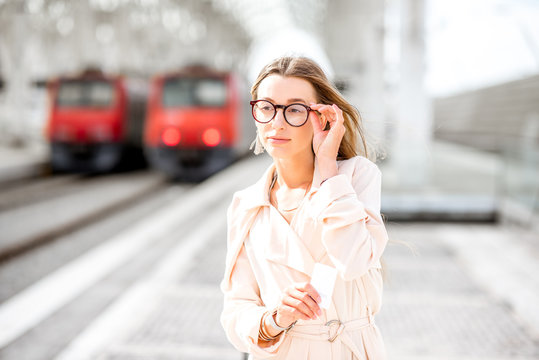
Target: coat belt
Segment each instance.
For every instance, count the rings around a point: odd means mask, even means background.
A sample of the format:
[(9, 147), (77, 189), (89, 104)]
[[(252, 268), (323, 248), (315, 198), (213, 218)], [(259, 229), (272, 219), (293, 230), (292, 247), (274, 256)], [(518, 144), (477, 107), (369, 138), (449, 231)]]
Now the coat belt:
[(308, 340), (321, 341), (329, 341), (334, 346), (338, 346), (338, 343), (341, 342), (346, 345), (356, 358), (360, 359), (364, 358), (364, 353), (360, 353), (359, 349), (350, 336), (348, 332), (356, 331), (366, 327), (374, 325), (374, 317), (370, 314), (368, 316), (344, 322), (337, 320), (331, 320), (324, 324), (296, 324), (288, 333), (288, 335), (296, 338), (300, 338)]

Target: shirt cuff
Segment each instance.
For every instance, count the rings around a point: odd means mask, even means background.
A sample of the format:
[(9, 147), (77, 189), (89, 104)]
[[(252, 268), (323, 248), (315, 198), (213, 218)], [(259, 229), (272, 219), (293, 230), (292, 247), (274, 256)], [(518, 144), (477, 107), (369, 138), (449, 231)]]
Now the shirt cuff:
[(258, 345), (258, 334), (260, 323), (265, 312), (269, 310), (265, 308), (261, 309), (256, 309), (259, 311), (257, 315), (260, 320), (256, 329), (256, 336), (254, 331), (251, 336), (252, 342), (251, 340), (250, 351), (255, 357), (267, 357), (275, 354), (286, 337), (286, 333), (284, 332), (270, 344), (268, 342), (267, 346), (262, 346)]

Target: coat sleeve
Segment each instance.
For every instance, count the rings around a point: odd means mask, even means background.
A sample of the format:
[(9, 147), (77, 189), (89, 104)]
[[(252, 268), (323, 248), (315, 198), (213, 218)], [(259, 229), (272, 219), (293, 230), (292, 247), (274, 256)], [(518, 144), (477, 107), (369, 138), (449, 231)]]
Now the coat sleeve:
[(375, 164), (366, 159), (360, 158), (354, 158), (351, 174), (341, 173), (325, 181), (311, 199), (311, 214), (322, 227), (322, 242), (331, 260), (342, 278), (347, 281), (361, 277), (372, 267), (380, 267), (380, 259), (388, 240), (388, 236), (380, 213), (381, 181), (381, 172)]
[[(228, 339), (239, 351), (252, 354), (258, 358), (270, 358), (275, 356), (280, 345), (286, 336), (281, 336), (273, 342), (258, 343), (258, 334), (261, 320), (264, 313), (268, 310), (261, 299), (258, 285), (243, 243), (244, 234), (238, 230), (234, 223), (239, 219), (236, 215), (233, 202), (228, 212), (228, 244), (225, 277), (221, 283), (221, 289), (224, 294), (224, 304), (221, 316), (221, 323)], [(243, 217), (240, 222), (246, 222)], [(241, 235), (241, 239), (235, 238)]]

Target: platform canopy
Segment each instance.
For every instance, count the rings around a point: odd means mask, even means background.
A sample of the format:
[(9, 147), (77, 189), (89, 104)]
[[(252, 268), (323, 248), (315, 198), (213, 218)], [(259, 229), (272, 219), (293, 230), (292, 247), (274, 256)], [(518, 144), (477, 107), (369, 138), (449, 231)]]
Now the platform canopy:
[(276, 57), (284, 52), (308, 55), (317, 59), (330, 71), (329, 63), (320, 44), (319, 37), (325, 17), (326, 0), (299, 0), (295, 1), (277, 0), (266, 2), (243, 0), (84, 0), (78, 1), (56, 0), (0, 0), (0, 72), (6, 74), (23, 60), (24, 67), (31, 77), (45, 77), (68, 71), (76, 71), (89, 66), (102, 68), (107, 71), (130, 73), (152, 73), (174, 69), (187, 63), (200, 62), (219, 68), (240, 70), (245, 73), (250, 64), (258, 65), (270, 56)]

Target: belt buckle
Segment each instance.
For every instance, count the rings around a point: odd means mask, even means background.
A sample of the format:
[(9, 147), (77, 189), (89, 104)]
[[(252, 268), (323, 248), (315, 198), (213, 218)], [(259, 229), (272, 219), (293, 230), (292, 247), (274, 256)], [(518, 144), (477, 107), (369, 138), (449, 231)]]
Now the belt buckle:
[[(327, 322), (327, 323), (324, 325), (329, 327), (328, 332), (328, 341), (330, 342), (334, 342), (337, 337), (341, 334), (345, 327), (345, 326), (340, 320), (336, 319)], [(334, 325), (338, 325), (338, 326), (334, 334), (332, 336), (332, 329), (336, 326)]]

